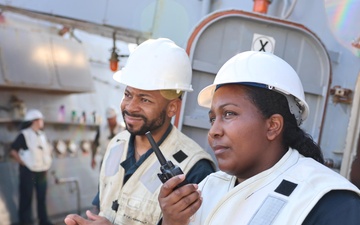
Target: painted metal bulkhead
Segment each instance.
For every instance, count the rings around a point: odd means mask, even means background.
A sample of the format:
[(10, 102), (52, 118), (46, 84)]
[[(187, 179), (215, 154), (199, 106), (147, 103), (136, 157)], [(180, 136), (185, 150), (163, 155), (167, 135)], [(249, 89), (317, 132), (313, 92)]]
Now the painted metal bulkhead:
[(310, 114), (308, 118), (302, 126), (306, 131), (312, 135), (315, 141), (320, 143), (323, 119), (326, 109), (326, 104), (331, 77), (331, 69), (330, 60), (324, 46), (316, 36), (304, 26), (291, 22), (261, 15), (243, 11), (235, 10), (226, 10), (213, 13), (203, 20), (194, 30), (189, 39), (186, 49), (189, 54), (192, 61), (193, 69), (193, 78), (194, 92), (189, 93), (187, 96), (182, 124), (182, 129), (192, 135), (191, 128), (196, 127), (198, 132), (202, 133), (202, 144), (206, 147), (207, 137), (207, 131), (210, 127), (207, 116), (208, 110), (197, 105), (197, 96), (200, 90), (212, 82), (216, 73), (225, 62), (234, 55), (240, 52), (251, 50), (269, 51), (286, 60), (297, 71), (303, 84), (306, 95), (306, 100), (310, 107)]

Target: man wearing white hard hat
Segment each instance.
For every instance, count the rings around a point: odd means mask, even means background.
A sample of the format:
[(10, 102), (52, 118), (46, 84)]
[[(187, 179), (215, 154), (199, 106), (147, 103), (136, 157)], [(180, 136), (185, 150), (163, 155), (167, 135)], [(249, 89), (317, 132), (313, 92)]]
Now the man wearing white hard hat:
[(19, 183), (20, 187), (19, 210), (19, 224), (33, 224), (32, 211), (32, 198), (34, 189), (36, 190), (37, 206), (37, 213), (40, 225), (49, 225), (53, 224), (49, 220), (46, 208), (46, 197), (47, 183), (46, 174), (52, 163), (51, 150), (47, 141), (45, 134), (42, 130), (44, 126), (43, 115), (39, 110), (31, 109), (26, 112), (24, 120), (25, 127), (23, 125), (21, 132), (12, 144), (10, 154), (19, 164), (19, 170), (20, 178)]
[(173, 117), (180, 111), (182, 94), (186, 91), (192, 91), (191, 79), (192, 73), (191, 64), (188, 56), (185, 51), (169, 39), (161, 38), (153, 40), (148, 40), (138, 46), (128, 59), (124, 69), (114, 74), (114, 79), (120, 83), (126, 86), (124, 96), (121, 103), (121, 110), (127, 130), (115, 136), (109, 143), (100, 172), (100, 215), (95, 215), (88, 211), (87, 215), (90, 220), (86, 220), (76, 215), (69, 215), (65, 220), (65, 224), (89, 224), (93, 222), (99, 224), (124, 224), (131, 225), (142, 224), (153, 225), (157, 223), (161, 217), (161, 211), (157, 200), (159, 191), (162, 184), (158, 176), (160, 169), (160, 164), (145, 134), (150, 131), (156, 143), (164, 154), (165, 158), (181, 168), (189, 183), (198, 183), (209, 174), (215, 171), (215, 165), (211, 156), (194, 141), (179, 131), (171, 122)]

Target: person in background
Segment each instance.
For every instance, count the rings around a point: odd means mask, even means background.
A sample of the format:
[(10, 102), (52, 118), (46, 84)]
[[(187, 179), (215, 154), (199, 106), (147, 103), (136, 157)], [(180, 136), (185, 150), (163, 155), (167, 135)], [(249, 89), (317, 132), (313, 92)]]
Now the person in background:
[(280, 58), (270, 53), (249, 51), (236, 55), (226, 62), (217, 73), (213, 84), (206, 87), (198, 94), (198, 105), (210, 108), (208, 115), (211, 127), (208, 133), (208, 141), (215, 154), (220, 171), (210, 175), (199, 184), (189, 184), (181, 187), (174, 191), (174, 187), (184, 179), (184, 175), (171, 178), (162, 186), (159, 196), (159, 201), (163, 214), (162, 225), (170, 225), (189, 224), (193, 225), (246, 224), (289, 224), (293, 225), (318, 224), (335, 225), (342, 224), (353, 225), (360, 224), (360, 191), (346, 179), (323, 164), (324, 160), (319, 146), (299, 127), (309, 114), (309, 109), (299, 77), (290, 65)]
[(115, 107), (111, 106), (109, 106), (106, 110), (106, 116), (107, 122), (105, 126), (103, 126), (97, 130), (95, 138), (92, 144), (91, 166), (94, 170), (97, 164), (96, 159), (96, 155), (101, 153), (102, 157), (105, 153), (106, 148), (111, 139), (117, 134), (124, 130), (124, 128), (117, 120), (118, 113)]
[(87, 210), (88, 221), (77, 215), (68, 215), (65, 219), (66, 225), (81, 224), (118, 224), (137, 225), (142, 224), (153, 225), (157, 223), (161, 217), (161, 211), (157, 200), (159, 191), (162, 184), (157, 175), (160, 171), (160, 164), (145, 134), (149, 130), (166, 159), (179, 166), (187, 176), (188, 181), (192, 183), (198, 183), (209, 174), (215, 171), (215, 165), (210, 155), (194, 141), (181, 132), (172, 124), (172, 120), (180, 111), (182, 100), (182, 96), (185, 91), (192, 91), (191, 82), (192, 71), (190, 61), (186, 52), (172, 41), (165, 38), (147, 40), (139, 45), (129, 57), (126, 66), (113, 75), (115, 80), (126, 86), (121, 105), (121, 110), (127, 130), (115, 136), (109, 143), (100, 172), (100, 215), (95, 215)]
[[(92, 144), (91, 167), (94, 169), (96, 166), (96, 155), (99, 154), (102, 156), (100, 166), (101, 166), (103, 158), (103, 156), (105, 153), (106, 148), (112, 138), (117, 134), (124, 130), (124, 127), (120, 125), (121, 124), (117, 122), (117, 119), (118, 113), (115, 107), (111, 106), (109, 106), (106, 110), (107, 125), (103, 126), (102, 125), (102, 129), (98, 129), (94, 140)], [(98, 214), (100, 206), (99, 199), (99, 193), (98, 193), (93, 200), (92, 204), (94, 207), (93, 212)], [(100, 152), (97, 151), (100, 149)]]
[(32, 213), (32, 198), (34, 189), (35, 187), (37, 202), (37, 213), (40, 225), (51, 225), (47, 214), (46, 203), (47, 179), (46, 175), (52, 163), (51, 150), (44, 132), (42, 130), (44, 126), (43, 115), (38, 109), (29, 109), (26, 113), (21, 133), (17, 136), (15, 140), (11, 145), (10, 155), (19, 163), (19, 172), (20, 176), (19, 181), (19, 191), (20, 195), (19, 200), (19, 223), (22, 225), (34, 224)]

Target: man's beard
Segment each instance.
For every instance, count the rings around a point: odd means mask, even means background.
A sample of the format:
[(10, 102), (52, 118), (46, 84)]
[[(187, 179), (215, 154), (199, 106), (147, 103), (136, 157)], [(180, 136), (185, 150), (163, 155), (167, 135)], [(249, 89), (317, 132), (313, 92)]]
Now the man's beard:
[[(127, 111), (126, 110), (122, 113), (126, 127), (127, 130), (133, 135), (146, 135), (144, 134), (148, 131), (152, 131), (156, 130), (161, 127), (164, 123), (166, 118), (166, 111), (164, 110), (162, 110), (158, 118), (155, 119), (151, 121), (148, 120), (145, 116), (137, 114), (131, 114)], [(132, 125), (128, 125), (125, 120), (125, 115), (141, 118), (143, 119), (144, 123), (138, 130), (135, 130)]]

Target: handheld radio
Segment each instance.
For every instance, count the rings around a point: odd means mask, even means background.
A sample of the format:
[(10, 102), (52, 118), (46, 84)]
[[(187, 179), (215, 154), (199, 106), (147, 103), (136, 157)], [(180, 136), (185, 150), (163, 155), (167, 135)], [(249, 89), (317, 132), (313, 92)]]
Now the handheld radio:
[[(150, 131), (149, 131), (144, 135), (146, 135), (161, 165), (160, 170), (162, 172), (157, 174), (162, 183), (164, 183), (172, 177), (181, 174), (183, 174), (183, 172), (180, 167), (179, 167), (175, 165), (169, 160), (167, 161), (151, 135)], [(177, 188), (189, 183), (185, 179), (184, 181), (179, 184), (178, 184), (176, 188)]]

